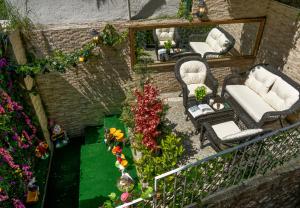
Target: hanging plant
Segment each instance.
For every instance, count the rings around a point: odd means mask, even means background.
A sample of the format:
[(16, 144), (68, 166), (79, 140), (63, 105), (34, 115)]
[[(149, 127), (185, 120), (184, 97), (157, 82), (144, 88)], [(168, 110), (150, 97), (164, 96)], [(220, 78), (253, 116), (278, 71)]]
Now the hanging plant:
[(111, 46), (115, 46), (122, 43), (127, 37), (128, 35), (127, 31), (122, 33), (118, 32), (114, 26), (110, 24), (107, 24), (104, 28), (100, 34), (100, 42), (102, 45)]
[(179, 8), (177, 14), (178, 17), (181, 18), (188, 19), (186, 20), (192, 21), (193, 18), (191, 13), (192, 9), (192, 0), (181, 0), (179, 6)]

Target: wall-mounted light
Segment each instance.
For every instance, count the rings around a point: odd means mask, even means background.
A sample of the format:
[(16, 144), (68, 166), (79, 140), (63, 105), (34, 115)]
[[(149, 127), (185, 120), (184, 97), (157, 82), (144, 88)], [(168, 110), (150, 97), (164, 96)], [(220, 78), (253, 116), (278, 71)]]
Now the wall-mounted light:
[(93, 29), (90, 33), (92, 35), (93, 39), (93, 40), (96, 44), (99, 40), (99, 32), (97, 30)]
[(200, 19), (201, 18), (207, 13), (207, 9), (205, 3), (205, 1), (203, 0), (199, 0), (198, 6), (198, 10), (197, 15)]

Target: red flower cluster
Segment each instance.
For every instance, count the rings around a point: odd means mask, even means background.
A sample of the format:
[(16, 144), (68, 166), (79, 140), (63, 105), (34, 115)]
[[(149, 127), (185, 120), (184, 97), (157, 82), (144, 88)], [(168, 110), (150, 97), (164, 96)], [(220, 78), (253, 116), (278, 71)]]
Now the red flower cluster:
[(137, 98), (137, 105), (132, 107), (132, 112), (134, 113), (135, 127), (135, 132), (143, 135), (143, 144), (150, 149), (155, 149), (157, 146), (157, 142), (156, 140), (160, 133), (157, 129), (160, 122), (160, 114), (163, 109), (163, 105), (162, 101), (158, 97), (159, 93), (157, 89), (153, 86), (149, 84), (145, 84), (143, 92), (137, 91), (134, 93)]

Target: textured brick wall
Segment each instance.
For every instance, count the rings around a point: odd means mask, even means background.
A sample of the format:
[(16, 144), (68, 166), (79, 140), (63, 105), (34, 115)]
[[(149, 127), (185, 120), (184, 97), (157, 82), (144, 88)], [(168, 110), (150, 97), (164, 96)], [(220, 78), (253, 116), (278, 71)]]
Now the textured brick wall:
[(267, 20), (265, 30), (259, 52), (257, 62), (262, 62), (269, 63), (279, 69), (283, 71), (298, 82), (300, 82), (300, 38), (300, 24), (299, 17), (300, 9), (293, 8), (277, 2), (271, 1), (267, 16)]
[[(77, 136), (82, 135), (84, 127), (88, 125), (95, 125), (99, 124), (104, 115), (117, 113), (120, 112), (120, 104), (125, 97), (124, 87), (132, 80), (132, 75), (129, 69), (129, 60), (127, 44), (115, 50), (108, 48), (104, 48), (94, 52), (100, 55), (77, 67), (67, 71), (65, 74), (55, 73), (50, 73), (36, 76), (36, 82), (49, 118), (54, 119), (65, 127), (71, 136)], [(89, 32), (90, 28), (56, 29), (48, 29), (44, 31), (36, 31), (32, 34), (31, 41), (27, 41), (28, 48), (41, 56), (45, 56), (51, 51), (55, 49), (61, 49), (64, 51), (72, 51), (79, 48), (85, 43), (91, 39)]]
[(235, 186), (220, 192), (205, 199), (203, 203), (204, 207), (211, 208), (229, 208), (233, 207), (250, 208), (264, 208), (268, 207), (273, 208), (295, 208), (300, 206), (300, 162), (299, 158), (281, 167), (276, 169), (270, 173), (264, 176), (259, 176), (246, 181), (239, 186)]
[[(206, 6), (208, 11), (207, 15), (208, 19), (215, 19), (213, 20), (219, 19), (223, 20), (224, 19), (241, 18), (254, 17), (265, 16), (269, 5), (270, 0), (215, 0), (205, 0)], [(194, 0), (194, 7), (197, 6), (197, 0)]]
[(259, 26), (261, 24), (257, 23), (238, 23), (234, 24), (230, 24), (222, 25), (220, 26), (225, 30), (235, 39), (235, 43), (234, 48), (229, 52), (235, 55), (251, 55), (252, 51), (253, 51)]

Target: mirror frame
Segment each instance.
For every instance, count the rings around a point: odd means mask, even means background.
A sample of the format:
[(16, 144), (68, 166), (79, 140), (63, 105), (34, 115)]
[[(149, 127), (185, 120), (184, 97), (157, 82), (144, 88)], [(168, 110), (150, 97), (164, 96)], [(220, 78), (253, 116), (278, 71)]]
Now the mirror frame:
[[(210, 59), (206, 60), (210, 63), (217, 64), (217, 66), (222, 66), (222, 62), (226, 62), (229, 63), (244, 59), (245, 60), (253, 60), (256, 58), (264, 31), (266, 21), (266, 17), (264, 15), (263, 17), (247, 18), (234, 19), (216, 20), (206, 20), (208, 21), (195, 20), (191, 22), (183, 21), (177, 19), (175, 23), (172, 19), (169, 23), (168, 20), (160, 20), (163, 22), (159, 23), (151, 21), (143, 22), (133, 22), (129, 27), (129, 33), (130, 55), (131, 66), (132, 70), (136, 63), (135, 50), (135, 37), (137, 31), (145, 30), (149, 30), (157, 28), (176, 27), (189, 27), (209, 25), (213, 24), (214, 25), (226, 24), (243, 23), (251, 23), (255, 22), (259, 23), (259, 27), (257, 33), (254, 47), (252, 53), (249, 55), (235, 56), (229, 57), (225, 57)], [(155, 68), (160, 67), (171, 66), (175, 65), (175, 61), (172, 62), (168, 62), (148, 64), (148, 68)]]

